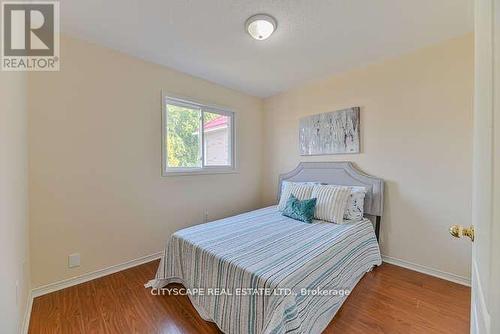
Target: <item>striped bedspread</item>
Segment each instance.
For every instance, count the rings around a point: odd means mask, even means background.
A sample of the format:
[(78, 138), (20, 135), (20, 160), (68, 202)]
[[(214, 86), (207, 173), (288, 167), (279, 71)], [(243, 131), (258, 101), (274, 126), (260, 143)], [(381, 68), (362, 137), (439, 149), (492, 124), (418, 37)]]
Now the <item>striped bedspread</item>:
[(374, 266), (381, 264), (381, 256), (372, 225), (368, 220), (357, 223), (341, 225), (322, 222), (308, 224), (285, 217), (273, 206), (181, 230), (172, 235), (168, 241), (156, 275), (146, 286), (158, 289), (174, 282), (184, 284), (194, 306), (204, 319), (215, 322), (224, 333), (321, 333), (332, 319), (346, 298), (362, 276)]

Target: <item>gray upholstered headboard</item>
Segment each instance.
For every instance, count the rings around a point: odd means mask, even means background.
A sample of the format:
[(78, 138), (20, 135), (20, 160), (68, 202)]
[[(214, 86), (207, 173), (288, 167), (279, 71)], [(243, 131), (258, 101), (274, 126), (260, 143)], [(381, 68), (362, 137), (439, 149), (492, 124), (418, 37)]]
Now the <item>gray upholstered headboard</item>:
[(367, 188), (364, 204), (364, 213), (368, 216), (376, 217), (375, 225), (377, 238), (379, 234), (381, 216), (383, 213), (384, 191), (384, 183), (383, 179), (371, 176), (364, 173), (357, 168), (350, 162), (301, 162), (293, 171), (280, 175), (279, 179), (278, 196), (278, 201), (280, 196), (283, 181), (302, 182), (318, 182), (327, 184), (331, 184), (351, 186), (361, 186)]

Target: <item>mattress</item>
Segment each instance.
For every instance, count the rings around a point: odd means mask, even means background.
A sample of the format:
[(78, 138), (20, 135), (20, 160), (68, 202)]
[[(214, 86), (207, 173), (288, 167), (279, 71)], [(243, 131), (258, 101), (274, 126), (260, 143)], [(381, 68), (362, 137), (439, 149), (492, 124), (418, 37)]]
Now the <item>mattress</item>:
[(274, 206), (183, 229), (173, 234), (168, 240), (155, 278), (145, 285), (157, 290), (171, 283), (182, 283), (192, 303), (203, 319), (214, 322), (225, 333), (257, 334), (264, 333), (321, 333), (332, 319), (350, 292), (365, 273), (381, 263), (381, 256), (372, 223), (366, 219), (357, 223), (335, 224), (319, 221), (309, 224), (284, 217)]

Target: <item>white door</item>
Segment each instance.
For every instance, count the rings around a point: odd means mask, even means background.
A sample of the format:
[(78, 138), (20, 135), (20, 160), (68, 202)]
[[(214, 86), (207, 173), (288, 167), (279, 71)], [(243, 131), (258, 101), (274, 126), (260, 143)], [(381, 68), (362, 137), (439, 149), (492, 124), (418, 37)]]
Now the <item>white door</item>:
[(473, 181), (473, 224), (475, 228), (475, 241), (473, 245), (472, 265), (471, 333), (481, 334), (486, 333), (500, 333), (500, 176), (500, 28), (500, 0), (476, 0), (475, 7), (475, 87)]

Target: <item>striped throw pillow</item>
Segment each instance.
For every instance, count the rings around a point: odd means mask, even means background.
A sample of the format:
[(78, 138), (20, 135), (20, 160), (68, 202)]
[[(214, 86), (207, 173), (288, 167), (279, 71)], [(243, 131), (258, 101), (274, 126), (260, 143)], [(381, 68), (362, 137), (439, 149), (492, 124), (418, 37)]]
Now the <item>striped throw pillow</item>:
[(302, 200), (311, 199), (311, 196), (314, 186), (313, 184), (300, 183), (288, 182), (285, 181), (282, 190), (280, 198), (278, 205), (278, 210), (283, 211), (290, 196), (290, 195), (294, 195), (298, 200)]
[(315, 218), (321, 220), (340, 224), (343, 223), (344, 213), (346, 209), (348, 200), (352, 190), (348, 187), (328, 185), (316, 185), (313, 189), (311, 197), (317, 199), (315, 214)]

